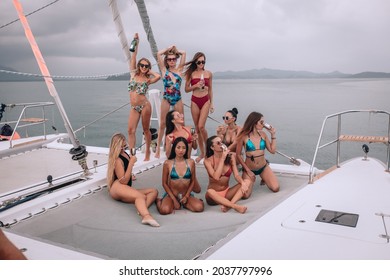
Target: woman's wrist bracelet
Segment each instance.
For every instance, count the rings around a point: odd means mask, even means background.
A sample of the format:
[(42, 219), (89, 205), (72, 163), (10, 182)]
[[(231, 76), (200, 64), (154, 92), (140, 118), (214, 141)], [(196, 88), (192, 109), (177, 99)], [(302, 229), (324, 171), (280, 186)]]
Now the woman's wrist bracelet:
[(271, 137), (272, 140), (277, 138), (275, 137)]

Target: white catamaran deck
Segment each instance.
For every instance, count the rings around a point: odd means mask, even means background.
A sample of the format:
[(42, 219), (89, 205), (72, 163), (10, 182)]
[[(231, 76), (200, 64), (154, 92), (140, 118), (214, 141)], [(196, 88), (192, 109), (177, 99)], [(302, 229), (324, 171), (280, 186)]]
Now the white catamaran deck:
[[(196, 258), (209, 248), (244, 224), (260, 216), (299, 189), (309, 179), (305, 175), (279, 175), (281, 191), (273, 194), (266, 186), (259, 186), (258, 180), (250, 199), (238, 203), (248, 205), (247, 214), (240, 214), (231, 209), (228, 213), (222, 213), (219, 207), (206, 205), (204, 213), (193, 213), (187, 210), (180, 210), (171, 215), (165, 216), (158, 215), (155, 204), (151, 206), (151, 212), (162, 226), (158, 228), (152, 228), (141, 224), (134, 206), (113, 200), (109, 195), (105, 186), (106, 165), (97, 168), (96, 174), (92, 165), (92, 160), (98, 160), (98, 166), (107, 162), (107, 155), (101, 152), (108, 149), (96, 148), (99, 153), (94, 152), (94, 148), (90, 148), (88, 158), (91, 175), (89, 180), (78, 183), (72, 187), (66, 187), (9, 209), (0, 214), (0, 221), (13, 225), (5, 231), (57, 246), (70, 249), (77, 253), (57, 252), (56, 248), (40, 243), (38, 247), (32, 243), (17, 236), (10, 235), (18, 247), (28, 249), (24, 252), (28, 258), (69, 259), (90, 258), (90, 256), (112, 259), (191, 259)], [(32, 176), (39, 183), (45, 182), (47, 175), (51, 174), (55, 180), (59, 175), (75, 173), (71, 178), (80, 178), (81, 169), (76, 162), (72, 161), (67, 149), (58, 149), (65, 144), (54, 143), (45, 148), (23, 153), (24, 156), (5, 157), (0, 160), (0, 168), (7, 171), (0, 175), (2, 181), (7, 181), (2, 186), (29, 186)], [(164, 191), (161, 184), (162, 168), (160, 164), (164, 159), (156, 160), (146, 163), (141, 158), (143, 154), (139, 154), (135, 169), (136, 173), (154, 166), (158, 166), (137, 175), (137, 179), (134, 184), (135, 187), (157, 187), (161, 195)], [(195, 196), (204, 198), (208, 178), (203, 164), (197, 164), (197, 176), (202, 188), (202, 193)], [(290, 167), (298, 172), (303, 172), (307, 167)], [(50, 257), (50, 253), (42, 254), (42, 247), (55, 254)], [(9, 190), (2, 189), (2, 199)], [(84, 253), (88, 255), (80, 255), (76, 252)]]

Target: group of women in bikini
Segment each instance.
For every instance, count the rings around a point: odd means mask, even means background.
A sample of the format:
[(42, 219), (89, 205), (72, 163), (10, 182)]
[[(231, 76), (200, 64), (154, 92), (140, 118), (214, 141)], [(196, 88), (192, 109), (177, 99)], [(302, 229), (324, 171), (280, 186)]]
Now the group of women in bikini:
[[(167, 158), (163, 165), (162, 182), (165, 192), (160, 199), (156, 188), (132, 188), (133, 177), (132, 172), (137, 157), (126, 152), (128, 148), (134, 148), (136, 140), (135, 134), (138, 123), (141, 118), (146, 145), (145, 161), (150, 160), (151, 133), (149, 128), (151, 115), (151, 105), (146, 96), (149, 85), (158, 81), (161, 77), (159, 73), (153, 71), (149, 59), (141, 58), (137, 63), (136, 59), (139, 43), (131, 57), (129, 89), (131, 106), (128, 125), (128, 143), (123, 133), (116, 133), (111, 137), (107, 177), (109, 193), (113, 199), (128, 203), (134, 203), (143, 224), (158, 227), (158, 222), (153, 218), (148, 209), (154, 202), (161, 215), (171, 214), (182, 207), (194, 212), (202, 212), (204, 208), (203, 200), (196, 197), (194, 193), (201, 193), (201, 188), (196, 176), (196, 164), (202, 160), (209, 176), (209, 182), (205, 196), (208, 205), (220, 205), (222, 213), (233, 209), (242, 214), (247, 211), (247, 206), (236, 203), (240, 200), (250, 198), (257, 174), (262, 180), (273, 193), (279, 190), (278, 180), (266, 161), (264, 154), (266, 149), (273, 154), (276, 150), (275, 127), (265, 128), (263, 114), (256, 112), (250, 113), (242, 127), (236, 124), (238, 110), (234, 108), (226, 112), (223, 117), (225, 124), (218, 127), (215, 135), (209, 138), (205, 125), (208, 115), (214, 111), (213, 100), (212, 73), (205, 69), (206, 57), (202, 52), (196, 53), (191, 61), (185, 63), (186, 53), (172, 46), (158, 52), (158, 63), (162, 76), (164, 92), (161, 104), (161, 117), (155, 157), (160, 158), (160, 146), (165, 135), (165, 151)], [(195, 127), (186, 126), (184, 120), (184, 110), (181, 95), (181, 85), (184, 77), (185, 81), (185, 92), (192, 92), (191, 103), (191, 112)], [(191, 157), (192, 149), (199, 149), (199, 155), (194, 161)], [(228, 186), (232, 173), (237, 182), (233, 187)], [(134, 38), (138, 40), (137, 33)], [(238, 168), (242, 169), (241, 175)]]

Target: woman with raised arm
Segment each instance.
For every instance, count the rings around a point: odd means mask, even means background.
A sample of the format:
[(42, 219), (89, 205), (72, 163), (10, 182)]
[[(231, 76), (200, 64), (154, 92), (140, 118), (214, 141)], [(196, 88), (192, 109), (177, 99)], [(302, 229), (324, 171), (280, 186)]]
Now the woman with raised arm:
[[(129, 117), (128, 124), (129, 144), (130, 148), (135, 148), (136, 140), (136, 130), (140, 119), (142, 116), (142, 125), (146, 144), (145, 161), (150, 160), (150, 154), (151, 134), (150, 129), (151, 109), (151, 105), (146, 96), (150, 84), (156, 83), (160, 79), (160, 75), (158, 73), (151, 70), (151, 64), (149, 60), (145, 58), (141, 58), (137, 64), (136, 58), (139, 45), (137, 42), (134, 52), (131, 56), (130, 65), (130, 81), (128, 87), (130, 98), (130, 103), (131, 107)], [(138, 33), (135, 33), (134, 39), (138, 42), (139, 40)]]
[(181, 206), (193, 212), (202, 212), (204, 208), (203, 201), (193, 196), (192, 192), (196, 176), (195, 163), (191, 158), (188, 158), (188, 144), (186, 139), (182, 137), (179, 137), (174, 140), (170, 154), (167, 160), (164, 162), (163, 169), (162, 181), (165, 192), (162, 199), (157, 199), (157, 208), (162, 215), (170, 214), (175, 210), (179, 210)]
[[(209, 185), (205, 196), (206, 200), (209, 205), (221, 205), (221, 211), (226, 212), (231, 208), (240, 213), (245, 213), (248, 207), (236, 203), (242, 198), (247, 198), (247, 194), (250, 183), (250, 180), (242, 178), (239, 174), (236, 163), (235, 153), (230, 152), (218, 136), (212, 136), (207, 139), (206, 148), (206, 159), (204, 160), (204, 164), (209, 176)], [(229, 187), (229, 181), (232, 173), (233, 173), (235, 178), (238, 183), (234, 187)]]
[[(243, 172), (243, 178), (249, 179), (253, 182), (248, 193), (251, 193), (253, 184), (256, 179), (258, 174), (272, 192), (279, 192), (279, 184), (276, 176), (273, 172), (265, 158), (265, 148), (273, 155), (276, 151), (276, 129), (270, 126), (267, 130), (271, 134), (271, 139), (268, 138), (267, 133), (263, 131), (265, 122), (262, 114), (258, 112), (251, 112), (248, 116), (238, 137), (236, 149), (237, 157), (240, 164), (242, 164)], [(245, 161), (241, 154), (243, 148), (246, 156)]]
[[(162, 74), (163, 74), (163, 79), (164, 91), (163, 98), (161, 102), (160, 125), (157, 143), (157, 149), (155, 155), (156, 159), (160, 157), (160, 147), (166, 125), (165, 121), (167, 112), (169, 111), (171, 107), (175, 110), (183, 114), (184, 112), (182, 99), (181, 94), (182, 73), (186, 57), (185, 51), (179, 50), (175, 46), (171, 46), (171, 47), (161, 50), (157, 53), (159, 67)], [(177, 60), (180, 58), (179, 64), (177, 66)]]
[(197, 133), (199, 136), (199, 142), (200, 154), (196, 159), (197, 164), (205, 157), (205, 143), (208, 136), (205, 125), (209, 112), (214, 113), (213, 98), (212, 73), (205, 69), (206, 58), (204, 54), (199, 52), (194, 55), (192, 60), (186, 63), (185, 78), (186, 78), (185, 91), (188, 92), (192, 92), (191, 103), (191, 112)]
[(126, 153), (127, 143), (124, 135), (120, 133), (117, 133), (112, 136), (109, 149), (109, 153), (107, 173), (107, 183), (109, 194), (113, 199), (127, 203), (135, 204), (137, 210), (142, 219), (142, 224), (158, 227), (160, 226), (150, 213), (148, 209), (156, 200), (158, 193), (157, 189), (153, 188), (135, 189), (132, 185), (132, 170), (137, 158)]
[(222, 125), (218, 126), (217, 131), (217, 136), (221, 138), (223, 143), (227, 146), (229, 150), (234, 151), (235, 151), (236, 147), (237, 140), (237, 136), (241, 130), (240, 126), (236, 124), (238, 112), (237, 108), (233, 108), (233, 109), (227, 111), (223, 117), (222, 116), (223, 121), (224, 119), (225, 125)]

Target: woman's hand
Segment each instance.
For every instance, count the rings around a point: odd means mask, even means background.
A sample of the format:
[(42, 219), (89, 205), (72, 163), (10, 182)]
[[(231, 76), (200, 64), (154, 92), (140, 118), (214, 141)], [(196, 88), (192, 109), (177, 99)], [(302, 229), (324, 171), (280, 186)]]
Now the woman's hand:
[(177, 210), (181, 209), (181, 205), (179, 201), (175, 198), (174, 200), (173, 198), (174, 208), (176, 210)]
[(130, 162), (133, 166), (137, 160), (137, 157), (135, 155), (131, 155), (133, 156), (130, 156)]
[(167, 138), (168, 143), (169, 143), (171, 146), (174, 140), (174, 136), (172, 135), (168, 135)]
[(212, 113), (214, 112), (214, 106), (211, 102), (210, 107), (210, 111), (209, 109), (210, 113)]
[(243, 180), (242, 184), (241, 185), (241, 192), (244, 194), (246, 194), (249, 188), (249, 184), (250, 184), (248, 180)]

